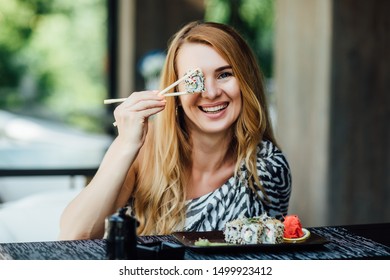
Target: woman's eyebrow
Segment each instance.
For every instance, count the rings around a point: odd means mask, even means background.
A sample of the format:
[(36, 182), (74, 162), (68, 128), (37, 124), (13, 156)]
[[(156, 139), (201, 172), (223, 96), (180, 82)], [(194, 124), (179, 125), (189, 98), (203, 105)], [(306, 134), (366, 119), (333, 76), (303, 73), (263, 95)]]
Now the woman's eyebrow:
[(226, 66), (217, 67), (219, 68), (215, 69), (215, 73), (216, 72), (222, 71), (228, 69), (232, 69), (232, 66), (228, 65), (224, 65)]

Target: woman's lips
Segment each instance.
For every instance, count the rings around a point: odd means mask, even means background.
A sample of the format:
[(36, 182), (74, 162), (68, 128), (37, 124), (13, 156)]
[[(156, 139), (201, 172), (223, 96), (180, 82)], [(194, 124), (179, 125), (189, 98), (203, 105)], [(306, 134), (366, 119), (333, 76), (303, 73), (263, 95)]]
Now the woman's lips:
[(228, 107), (228, 102), (226, 102), (224, 103), (215, 105), (199, 106), (199, 109), (204, 112), (206, 113), (215, 114), (220, 112)]

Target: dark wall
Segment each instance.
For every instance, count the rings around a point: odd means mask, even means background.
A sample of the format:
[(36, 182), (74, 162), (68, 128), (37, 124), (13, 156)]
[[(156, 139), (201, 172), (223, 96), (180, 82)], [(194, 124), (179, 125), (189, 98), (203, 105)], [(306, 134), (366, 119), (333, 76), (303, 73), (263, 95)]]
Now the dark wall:
[(330, 201), (330, 219), (332, 223), (341, 224), (347, 222), (377, 222), (390, 221), (390, 32), (390, 23), (388, 13), (390, 9), (390, 1), (382, 0), (373, 1), (335, 0), (333, 4), (333, 24), (330, 115), (331, 120), (330, 133), (330, 159), (329, 163)]
[[(169, 38), (181, 28), (185, 24), (194, 20), (202, 20), (204, 17), (204, 7), (203, 0), (136, 0), (136, 60), (137, 64), (145, 53), (156, 50), (166, 50)], [(144, 88), (144, 82), (138, 71), (137, 73), (135, 86), (137, 90)]]

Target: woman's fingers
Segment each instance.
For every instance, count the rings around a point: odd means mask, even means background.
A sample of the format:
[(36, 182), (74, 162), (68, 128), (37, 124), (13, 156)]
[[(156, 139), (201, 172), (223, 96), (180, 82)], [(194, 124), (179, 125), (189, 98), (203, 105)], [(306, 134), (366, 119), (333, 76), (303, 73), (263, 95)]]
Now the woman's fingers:
[(136, 103), (141, 103), (147, 101), (160, 101), (165, 100), (164, 96), (158, 94), (158, 91), (144, 91), (140, 92), (135, 92), (130, 95), (120, 106), (132, 106), (138, 104)]
[(129, 98), (115, 109), (114, 114), (116, 121), (124, 117), (133, 118), (137, 116), (140, 117), (146, 117), (150, 116), (150, 112), (148, 109), (158, 108), (165, 107), (166, 102), (164, 96), (158, 95), (158, 91), (144, 91), (142, 92), (135, 92), (130, 95)]
[(135, 119), (144, 118), (148, 117), (158, 112), (159, 112), (165, 108), (166, 100), (147, 100), (145, 101), (140, 101), (132, 105), (123, 104), (117, 107), (114, 112), (115, 119), (117, 122), (122, 120), (126, 120), (130, 121)]
[(121, 138), (130, 144), (140, 146), (144, 140), (148, 129), (147, 126), (148, 118), (153, 115), (161, 111), (165, 108), (166, 101), (164, 97), (159, 95), (158, 92), (150, 91), (143, 92), (135, 92), (123, 103), (116, 107), (114, 114), (118, 130), (118, 133)]
[(129, 105), (124, 104), (123, 109), (127, 111), (134, 112), (141, 112), (145, 110), (150, 109), (157, 107), (165, 107), (166, 101), (164, 100), (143, 100), (136, 103), (129, 106)]

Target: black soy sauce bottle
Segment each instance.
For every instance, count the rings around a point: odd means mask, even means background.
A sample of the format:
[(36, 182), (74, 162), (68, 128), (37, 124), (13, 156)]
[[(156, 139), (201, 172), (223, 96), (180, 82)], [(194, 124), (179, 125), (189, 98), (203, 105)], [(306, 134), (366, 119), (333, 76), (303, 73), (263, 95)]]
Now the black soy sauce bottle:
[(105, 240), (106, 238), (106, 258), (110, 260), (133, 260), (137, 259), (137, 240), (136, 229), (138, 225), (138, 221), (133, 217), (127, 214), (127, 209), (125, 206), (124, 208), (120, 208), (117, 212), (106, 219)]

